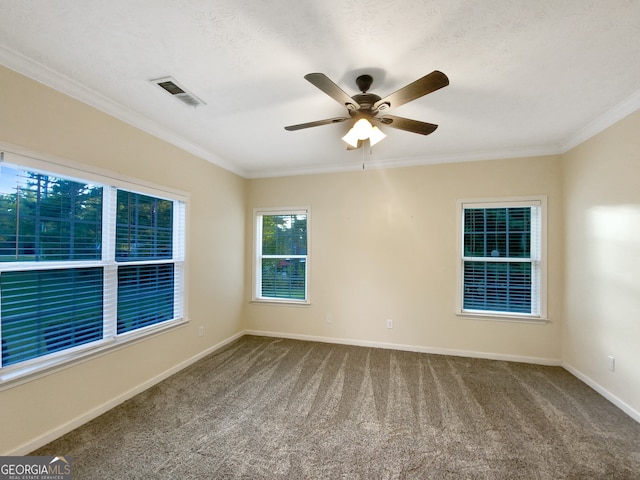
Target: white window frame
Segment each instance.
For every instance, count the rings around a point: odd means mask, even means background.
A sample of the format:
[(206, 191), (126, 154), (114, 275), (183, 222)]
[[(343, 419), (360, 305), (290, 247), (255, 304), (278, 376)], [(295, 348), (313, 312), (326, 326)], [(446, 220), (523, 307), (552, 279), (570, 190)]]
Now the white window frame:
[[(186, 274), (186, 241), (188, 194), (123, 176), (60, 158), (27, 151), (15, 146), (0, 144), (0, 161), (15, 168), (55, 175), (66, 179), (94, 184), (103, 188), (103, 245), (101, 260), (81, 261), (73, 260), (65, 261), (0, 263), (0, 271), (63, 269), (89, 267), (100, 267), (104, 269), (103, 286), (103, 339), (76, 346), (31, 359), (20, 363), (0, 368), (0, 390), (37, 378), (72, 364), (143, 339), (151, 335), (188, 323), (185, 282)], [(119, 189), (173, 201), (173, 220), (174, 230), (172, 259), (127, 262), (115, 261), (115, 229), (116, 193)], [(174, 263), (174, 318), (169, 320), (117, 335), (117, 291), (118, 285), (117, 272), (118, 266)]]
[[(487, 319), (538, 323), (547, 321), (547, 244), (546, 239), (547, 233), (547, 197), (542, 195), (534, 196), (475, 199), (461, 199), (457, 201), (457, 256), (456, 279), (456, 300), (455, 311), (457, 316)], [(508, 312), (489, 310), (467, 310), (463, 308), (464, 302), (464, 264), (469, 261), (490, 261), (494, 262), (530, 261), (532, 265), (532, 311), (529, 315), (518, 312)], [(482, 209), (489, 208), (510, 208), (513, 207), (532, 207), (530, 258), (501, 258), (469, 257), (464, 257), (464, 210), (470, 208)]]
[[(311, 246), (311, 208), (307, 206), (304, 207), (255, 208), (253, 212), (254, 221), (253, 252), (254, 252), (252, 265), (253, 275), (252, 302), (297, 305), (310, 305), (309, 284), (311, 264), (310, 258)], [(305, 299), (296, 299), (276, 297), (268, 297), (262, 295), (262, 258), (281, 258), (281, 256), (262, 255), (262, 216), (292, 215), (300, 215), (303, 214), (307, 216), (307, 251), (306, 255), (288, 255), (287, 258), (305, 258)]]

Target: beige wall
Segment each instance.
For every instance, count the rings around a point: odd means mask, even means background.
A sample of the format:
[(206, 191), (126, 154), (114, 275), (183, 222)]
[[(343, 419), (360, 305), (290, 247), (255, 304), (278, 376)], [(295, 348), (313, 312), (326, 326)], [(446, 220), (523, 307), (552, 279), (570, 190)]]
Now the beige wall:
[[(375, 169), (333, 174), (250, 180), (247, 215), (247, 231), (252, 231), (252, 210), (259, 207), (311, 206), (310, 307), (249, 304), (246, 310), (246, 325), (249, 330), (275, 332), (291, 336), (325, 337), (348, 342), (401, 345), (426, 350), (504, 356), (558, 363), (561, 357), (562, 257), (562, 230), (561, 159), (557, 156), (379, 170)], [(548, 199), (548, 308), (550, 323), (544, 325), (459, 318), (455, 314), (456, 270), (457, 200), (464, 198), (504, 197), (545, 194)], [(386, 329), (387, 318), (394, 319), (394, 329)], [(251, 284), (248, 280), (246, 297), (251, 299)], [(251, 243), (247, 241), (247, 258), (251, 259)], [(251, 278), (251, 260), (247, 264), (247, 279)], [(333, 315), (332, 324), (326, 321), (327, 314)]]
[[(54, 433), (134, 390), (243, 330), (241, 314), (244, 291), (244, 218), (246, 207), (246, 180), (226, 171), (78, 102), (6, 69), (0, 67), (0, 142), (17, 145), (30, 150), (64, 158), (189, 193), (188, 253), (187, 268), (189, 324), (169, 331), (46, 377), (0, 392), (0, 454), (25, 453), (50, 433)], [(204, 326), (204, 336), (198, 337), (199, 326)]]
[[(0, 141), (190, 193), (187, 269), (189, 324), (39, 379), (0, 392), (0, 454), (23, 453), (169, 372), (244, 330), (435, 351), (546, 362), (559, 361), (623, 406), (640, 412), (640, 386), (638, 380), (640, 324), (640, 168), (639, 149), (640, 112), (633, 115), (565, 155), (564, 159), (555, 156), (379, 170), (369, 169), (337, 174), (245, 180), (74, 100), (0, 67)], [(548, 323), (543, 325), (459, 318), (455, 314), (456, 258), (456, 205), (457, 199), (543, 195), (548, 198)], [(252, 208), (311, 206), (311, 306), (305, 307), (251, 304)], [(608, 372), (606, 356), (616, 356), (616, 372)], [(394, 329), (386, 329), (387, 318), (395, 320)], [(206, 330), (203, 338), (196, 335), (200, 326)]]
[[(565, 155), (564, 184), (566, 203), (565, 215), (566, 227), (566, 288), (565, 331), (563, 343), (563, 356), (565, 364), (575, 373), (588, 380), (603, 393), (635, 411), (635, 417), (640, 420), (640, 136), (640, 112), (639, 110)], [(608, 357), (615, 356), (615, 372), (608, 371)]]

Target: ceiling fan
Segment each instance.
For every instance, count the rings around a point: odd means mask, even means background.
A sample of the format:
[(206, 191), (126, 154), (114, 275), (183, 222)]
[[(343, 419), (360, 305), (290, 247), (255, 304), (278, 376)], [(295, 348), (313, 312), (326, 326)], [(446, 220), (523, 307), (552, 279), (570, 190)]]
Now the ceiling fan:
[(368, 138), (372, 146), (386, 136), (377, 126), (381, 125), (424, 135), (428, 135), (437, 129), (438, 125), (387, 114), (387, 110), (397, 107), (444, 87), (449, 84), (449, 78), (443, 73), (436, 70), (383, 98), (373, 93), (367, 93), (373, 82), (373, 78), (369, 75), (361, 75), (356, 78), (356, 84), (362, 93), (350, 96), (346, 93), (335, 83), (322, 73), (308, 73), (304, 78), (342, 105), (347, 108), (349, 117), (337, 117), (284, 127), (287, 131), (292, 131), (329, 124), (340, 123), (351, 119), (355, 120), (353, 127), (342, 139), (349, 144), (348, 149), (359, 148), (364, 140)]

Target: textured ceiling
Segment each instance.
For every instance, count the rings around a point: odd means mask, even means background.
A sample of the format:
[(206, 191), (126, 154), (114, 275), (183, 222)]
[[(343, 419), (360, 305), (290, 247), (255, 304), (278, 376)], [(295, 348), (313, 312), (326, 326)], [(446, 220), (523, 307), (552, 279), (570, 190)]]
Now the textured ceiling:
[[(507, 0), (215, 0), (0, 0), (0, 63), (51, 86), (245, 177), (257, 177), (361, 168), (363, 160), (372, 165), (408, 165), (555, 153), (566, 150), (640, 106), (640, 0), (539, 0), (535, 2)], [(292, 132), (284, 131), (284, 126), (343, 115), (347, 110), (302, 78), (309, 72), (323, 72), (351, 95), (356, 94), (355, 77), (364, 72), (375, 77), (371, 92), (384, 96), (436, 69), (447, 74), (451, 85), (389, 112), (394, 114), (440, 125), (437, 131), (428, 137), (383, 127), (388, 136), (371, 150), (347, 151), (341, 139), (349, 125), (336, 124)], [(180, 103), (148, 80), (170, 75), (208, 105), (195, 108)]]

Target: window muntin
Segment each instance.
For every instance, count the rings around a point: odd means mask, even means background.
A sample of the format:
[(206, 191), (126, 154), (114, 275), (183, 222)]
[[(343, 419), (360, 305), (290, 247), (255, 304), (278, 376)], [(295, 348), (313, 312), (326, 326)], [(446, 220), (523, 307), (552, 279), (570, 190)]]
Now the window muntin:
[(121, 341), (183, 321), (183, 289), (185, 208), (184, 201), (170, 198), (163, 192), (156, 196), (153, 188), (144, 187), (144, 194), (131, 189), (102, 184), (92, 175), (93, 181), (88, 182), (43, 171), (0, 163), (0, 337), (2, 341), (0, 360), (0, 382), (84, 355), (92, 348), (105, 346), (125, 335)]
[(481, 203), (462, 203), (462, 233), (460, 253), (461, 263), (461, 298), (459, 312), (463, 314), (473, 314), (538, 318), (542, 317), (541, 252), (542, 202), (537, 200), (529, 201)]
[(307, 303), (308, 299), (308, 209), (301, 210), (269, 211), (256, 211), (256, 268), (255, 299), (260, 300), (271, 300)]

